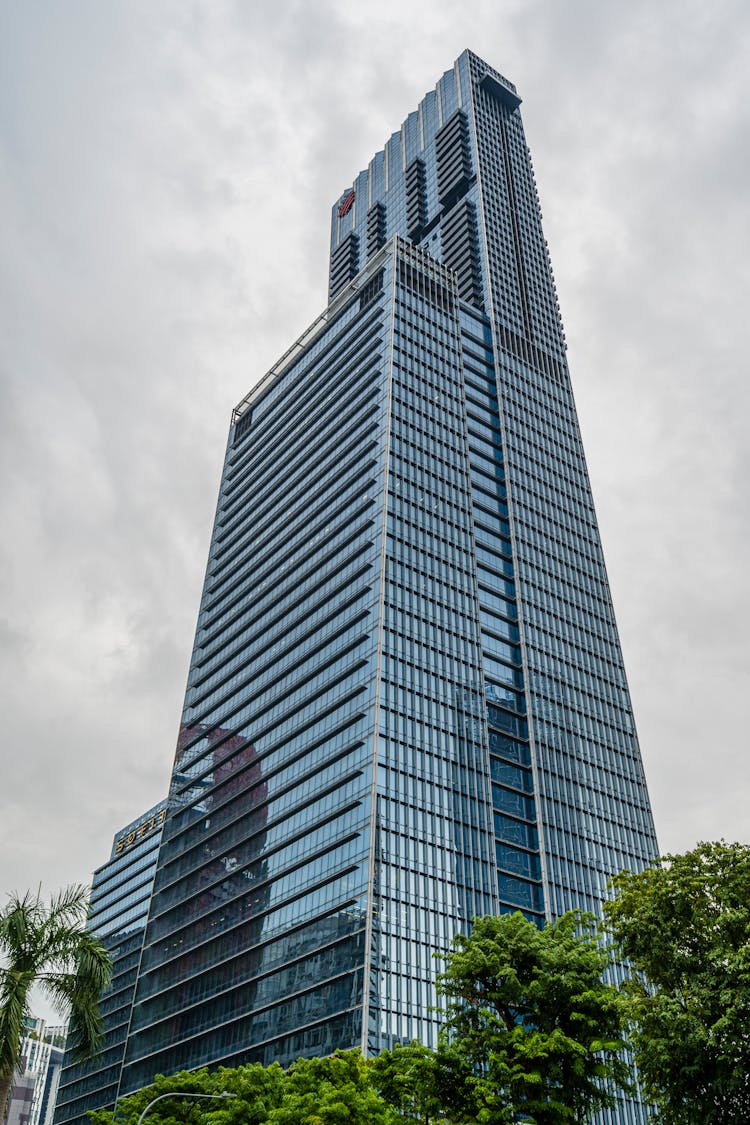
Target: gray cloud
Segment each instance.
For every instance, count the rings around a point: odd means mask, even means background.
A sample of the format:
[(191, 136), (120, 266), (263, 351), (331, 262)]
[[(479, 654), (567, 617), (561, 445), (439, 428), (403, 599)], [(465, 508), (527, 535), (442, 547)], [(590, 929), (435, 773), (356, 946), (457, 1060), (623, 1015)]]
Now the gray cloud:
[(360, 5), (343, 3), (69, 2), (37, 1), (0, 12), (0, 223), (0, 519), (0, 654), (4, 721), (0, 890), (83, 880), (107, 856), (113, 832), (159, 798), (166, 787), (198, 603), (229, 411), (324, 305), (329, 205), (465, 45), (483, 54), (519, 85), (568, 336), (574, 382), (661, 843), (674, 851), (705, 837), (749, 838), (743, 705), (748, 683), (748, 396), (745, 354), (750, 18), (738, 2), (606, 5), (590, 0), (478, 3), (467, 16), (445, 0)]

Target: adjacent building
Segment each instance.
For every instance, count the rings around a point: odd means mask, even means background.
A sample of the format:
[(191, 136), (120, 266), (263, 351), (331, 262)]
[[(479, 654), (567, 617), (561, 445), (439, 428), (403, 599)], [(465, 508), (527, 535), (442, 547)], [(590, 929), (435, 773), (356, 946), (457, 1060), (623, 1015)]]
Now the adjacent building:
[[(359, 1045), (368, 1053), (414, 1037), (432, 1044), (437, 1028), (434, 955), (477, 914), (518, 909), (539, 923), (572, 907), (599, 910), (609, 877), (625, 866), (638, 869), (656, 855), (656, 841), (568, 371), (565, 344), (517, 90), (505, 77), (467, 50), (332, 206), (329, 306), (233, 412), (172, 782), (119, 1091), (123, 1094), (180, 1068), (292, 1059)], [(640, 1106), (626, 1102), (604, 1121), (640, 1122)], [(113, 1087), (122, 1042), (107, 1062)], [(88, 1096), (98, 1078), (88, 1077), (76, 1096)], [(146, 896), (138, 898), (139, 926), (144, 924)]]
[(25, 1022), (24, 1034), (21, 1038), (19, 1046), (20, 1066), (9, 1095), (4, 1119), (5, 1125), (52, 1125), (53, 1116), (63, 1057), (67, 1027), (60, 1025), (47, 1025), (44, 1020), (31, 1016)]
[[(91, 1063), (75, 1064), (68, 1055), (60, 1075), (54, 1119), (55, 1125), (88, 1122), (86, 1111), (96, 1109), (114, 1109), (119, 1083), (160, 839), (166, 813), (166, 802), (162, 801), (120, 831), (115, 835), (109, 860), (94, 872), (87, 925), (106, 945), (112, 958), (112, 981), (100, 1004), (104, 1027), (104, 1039), (101, 1055)], [(29, 1125), (46, 1125), (43, 1121)]]

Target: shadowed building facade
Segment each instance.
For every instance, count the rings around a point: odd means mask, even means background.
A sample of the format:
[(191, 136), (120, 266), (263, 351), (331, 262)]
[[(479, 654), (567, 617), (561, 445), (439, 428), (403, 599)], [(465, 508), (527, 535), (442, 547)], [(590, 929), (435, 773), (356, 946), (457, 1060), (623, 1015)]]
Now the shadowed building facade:
[[(233, 414), (120, 1093), (185, 1067), (292, 1059), (358, 1045), (369, 1052), (415, 1037), (432, 1044), (437, 1030), (434, 953), (478, 914), (519, 909), (539, 922), (573, 907), (598, 911), (610, 876), (624, 867), (639, 868), (656, 855), (655, 837), (570, 383), (562, 328), (515, 87), (470, 52), (464, 53), (332, 207), (329, 307), (238, 406)], [(631, 1102), (609, 1119), (639, 1122), (641, 1110)]]

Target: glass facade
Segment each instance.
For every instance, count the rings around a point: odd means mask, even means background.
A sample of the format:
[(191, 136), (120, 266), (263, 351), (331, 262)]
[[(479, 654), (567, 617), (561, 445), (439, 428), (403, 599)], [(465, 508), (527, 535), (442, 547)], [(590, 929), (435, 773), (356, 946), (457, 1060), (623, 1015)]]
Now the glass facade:
[(96, 934), (109, 949), (112, 960), (112, 981), (100, 1004), (104, 1028), (104, 1037), (101, 1055), (90, 1064), (73, 1064), (68, 1055), (63, 1061), (54, 1114), (54, 1125), (84, 1125), (88, 1120), (87, 1111), (101, 1108), (114, 1110), (123, 1061), (161, 834), (166, 814), (166, 802), (162, 801), (115, 835), (110, 859), (94, 873), (86, 927)]
[[(292, 1059), (358, 1045), (370, 1052), (415, 1037), (432, 1044), (438, 1023), (434, 956), (479, 913), (519, 909), (538, 923), (571, 907), (598, 910), (610, 875), (656, 856), (655, 838), (566, 363), (564, 340), (516, 92), (511, 83), (466, 51), (332, 207), (329, 307), (233, 413), (120, 1093), (185, 1067)], [(638, 1103), (625, 1102), (601, 1121), (641, 1122)]]
[[(400, 234), (448, 268), (456, 279), (461, 299), (460, 323), (477, 585), (477, 613), (481, 642), (499, 910), (518, 909), (538, 920), (575, 907), (599, 912), (609, 877), (623, 868), (639, 869), (658, 852), (568, 371), (564, 339), (531, 164), (514, 85), (470, 52), (464, 53), (353, 183), (354, 198), (332, 207), (330, 295), (369, 260), (379, 242)], [(601, 1121), (626, 1122), (646, 1120), (638, 1103), (626, 1101)]]
[(170, 811), (161, 852), (122, 1089), (142, 1087), (154, 1073), (219, 1062), (291, 1060), (301, 1054), (323, 1054), (361, 1039), (371, 853), (374, 732), (384, 510), (384, 459), (387, 354), (391, 320), (380, 269), (367, 290), (329, 310), (309, 342), (236, 418), (231, 430), (170, 796)]

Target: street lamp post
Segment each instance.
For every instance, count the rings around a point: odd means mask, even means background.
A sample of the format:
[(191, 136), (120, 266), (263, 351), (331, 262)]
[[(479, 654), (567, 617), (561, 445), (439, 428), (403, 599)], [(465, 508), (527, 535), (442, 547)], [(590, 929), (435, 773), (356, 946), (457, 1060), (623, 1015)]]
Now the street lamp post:
[(138, 1120), (137, 1125), (142, 1125), (146, 1116), (155, 1104), (162, 1100), (169, 1098), (193, 1098), (224, 1099), (236, 1097), (238, 1095), (225, 1091), (216, 1095), (199, 1093), (174, 1091), (160, 1095), (152, 1100), (144, 1109), (140, 1115)]

